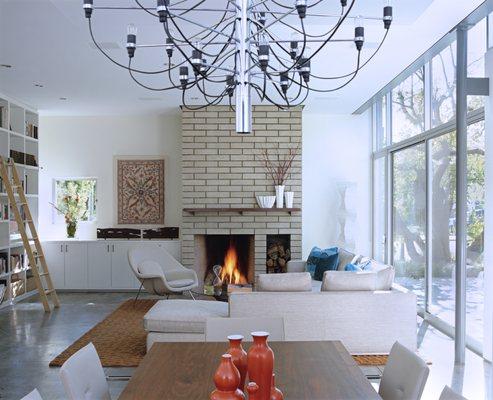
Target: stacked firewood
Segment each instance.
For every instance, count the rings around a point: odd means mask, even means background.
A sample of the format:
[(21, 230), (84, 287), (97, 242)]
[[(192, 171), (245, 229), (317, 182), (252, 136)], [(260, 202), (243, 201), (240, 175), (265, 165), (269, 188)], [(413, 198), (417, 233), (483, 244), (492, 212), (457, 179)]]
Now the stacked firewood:
[(267, 251), (267, 257), (266, 261), (267, 273), (279, 273), (287, 271), (287, 263), (291, 258), (291, 252), (289, 248), (282, 243), (277, 242), (270, 245)]

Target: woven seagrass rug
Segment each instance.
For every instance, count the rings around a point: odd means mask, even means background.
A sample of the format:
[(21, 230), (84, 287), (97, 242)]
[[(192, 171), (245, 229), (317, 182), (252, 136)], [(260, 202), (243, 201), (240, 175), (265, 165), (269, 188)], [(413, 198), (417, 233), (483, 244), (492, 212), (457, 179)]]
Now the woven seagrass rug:
[[(104, 367), (137, 367), (146, 353), (146, 333), (143, 327), (143, 316), (158, 301), (153, 299), (141, 299), (134, 304), (134, 300), (128, 300), (123, 303), (114, 311), (82, 336), (49, 363), (51, 367), (59, 367), (73, 354), (90, 342), (94, 344)], [(356, 362), (362, 366), (376, 366), (385, 365), (387, 361), (387, 355), (352, 355)]]

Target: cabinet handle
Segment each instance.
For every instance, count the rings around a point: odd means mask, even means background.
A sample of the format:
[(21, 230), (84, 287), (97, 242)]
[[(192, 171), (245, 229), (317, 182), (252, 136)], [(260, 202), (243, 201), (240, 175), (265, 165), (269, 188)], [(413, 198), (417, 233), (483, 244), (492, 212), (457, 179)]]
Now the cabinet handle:
[(62, 253), (63, 251), (63, 245), (60, 245), (60, 249)]
[(107, 252), (111, 251), (109, 249), (109, 245), (107, 245)]
[(112, 246), (112, 252), (114, 252), (115, 248), (114, 243)]
[(68, 245), (65, 245), (65, 251), (68, 252)]

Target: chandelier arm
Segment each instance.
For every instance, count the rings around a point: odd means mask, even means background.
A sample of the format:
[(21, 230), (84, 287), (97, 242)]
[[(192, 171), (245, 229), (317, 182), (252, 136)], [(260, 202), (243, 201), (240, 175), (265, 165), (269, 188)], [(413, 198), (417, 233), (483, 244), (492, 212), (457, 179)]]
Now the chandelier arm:
[(297, 66), (301, 58), (303, 57), (305, 49), (306, 49), (306, 41), (305, 28), (304, 24), (303, 19), (300, 19), (302, 29), (303, 33), (303, 44), (302, 49), (300, 53), (297, 57), (295, 61), (293, 62), (292, 66), (288, 68), (285, 72), (289, 72), (290, 71)]
[[(226, 17), (229, 10), (228, 7), (224, 12), (223, 17), (222, 15), (221, 21), (214, 26), (214, 29), (217, 29), (221, 23), (231, 20), (234, 20), (230, 23), (234, 23), (236, 18), (236, 14), (228, 18), (226, 18)], [(200, 38), (200, 41), (204, 41), (208, 36), (212, 34), (212, 31), (208, 31), (209, 30), (207, 29), (203, 29), (202, 31), (197, 34), (190, 37), (190, 39), (192, 39), (202, 34), (203, 33), (208, 32), (205, 36)], [(226, 29), (228, 28), (230, 24), (229, 23), (222, 29)], [(217, 33), (215, 37), (214, 35), (213, 40), (219, 35)]]
[(216, 33), (225, 37), (229, 37), (228, 35), (220, 31), (210, 27), (208, 27), (202, 24), (180, 15), (169, 12), (169, 18), (173, 23), (174, 25), (183, 37), (185, 37), (174, 20), (174, 18), (177, 18), (185, 21), (192, 24)]
[(338, 22), (336, 25), (335, 29), (319, 48), (314, 52), (307, 58), (307, 61), (309, 61), (325, 47), (337, 32), (339, 28), (348, 16), (352, 9), (354, 5), (356, 0), (352, 0), (351, 3), (346, 12)]
[[(280, 109), (285, 110), (284, 105), (281, 105), (272, 99), (267, 95), (265, 95), (265, 99), (273, 105), (279, 108)], [(250, 85), (256, 92), (259, 97), (261, 97), (261, 93), (260, 92), (261, 88), (256, 84), (252, 83), (250, 83)]]
[(129, 67), (126, 69), (128, 70), (133, 81), (139, 85), (140, 86), (148, 90), (155, 91), (165, 91), (174, 89), (178, 89), (181, 87), (172, 85), (174, 86), (163, 88), (154, 88), (146, 85), (137, 80), (133, 74), (133, 69), (132, 71), (131, 65), (132, 59), (129, 59)]
[[(185, 97), (185, 90), (183, 90), (182, 93), (182, 104), (185, 109), (194, 111), (202, 109), (212, 105), (218, 104), (222, 99), (222, 97), (219, 101), (215, 100), (211, 102), (208, 102), (208, 104), (200, 106), (195, 107), (191, 107), (187, 105), (186, 106)], [(223, 93), (223, 97), (226, 92), (225, 90)]]
[[(128, 69), (130, 68), (125, 65), (120, 63), (109, 56), (101, 47), (96, 41), (93, 33), (91, 19), (88, 19), (89, 30), (91, 38), (94, 44), (101, 53), (109, 60), (116, 65), (124, 69)], [(181, 63), (170, 68), (161, 70), (151, 71), (147, 71), (136, 69), (131, 69), (132, 72), (143, 74), (153, 75), (158, 74), (165, 73), (169, 70), (171, 70), (177, 68)]]
[[(291, 6), (290, 10), (284, 13), (279, 17), (269, 23), (270, 24), (265, 25), (253, 35), (250, 35), (247, 39), (247, 40), (251, 40), (255, 38), (253, 37), (256, 36), (265, 31), (270, 27), (285, 18), (292, 14), (297, 9)], [(303, 21), (302, 18), (301, 21)]]
[(149, 9), (143, 6), (139, 1), (140, 0), (134, 0), (137, 5), (143, 10), (154, 17), (158, 17), (158, 14), (152, 13), (154, 12), (149, 11)]
[[(360, 66), (360, 70), (364, 68), (373, 58), (378, 52), (381, 48), (385, 41), (387, 37), (389, 30), (386, 30), (383, 38), (379, 45), (373, 54)], [(332, 77), (322, 77), (312, 74), (310, 75), (314, 78), (319, 79), (331, 80), (336, 79), (340, 79), (348, 77), (352, 75), (355, 71), (353, 71), (353, 72), (338, 76)]]
[(230, 111), (231, 111), (235, 112), (235, 109), (232, 104), (232, 96), (228, 96), (229, 100), (229, 105)]
[[(271, 0), (272, 2), (282, 8), (291, 8), (289, 7), (284, 5), (275, 1), (276, 0)], [(318, 0), (317, 2), (311, 5), (307, 5), (307, 8), (311, 8), (314, 7), (323, 1), (325, 0)]]

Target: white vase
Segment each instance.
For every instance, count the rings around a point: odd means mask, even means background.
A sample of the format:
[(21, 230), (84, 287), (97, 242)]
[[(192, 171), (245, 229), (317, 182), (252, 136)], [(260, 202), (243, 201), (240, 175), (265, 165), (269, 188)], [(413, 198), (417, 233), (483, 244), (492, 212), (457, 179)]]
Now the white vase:
[(284, 193), (285, 197), (285, 201), (287, 209), (288, 208), (293, 208), (294, 192), (290, 191), (288, 191)]
[(276, 196), (276, 207), (279, 208), (283, 208), (284, 206), (284, 190), (285, 186), (283, 185), (277, 185), (275, 186)]

